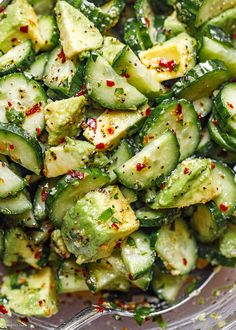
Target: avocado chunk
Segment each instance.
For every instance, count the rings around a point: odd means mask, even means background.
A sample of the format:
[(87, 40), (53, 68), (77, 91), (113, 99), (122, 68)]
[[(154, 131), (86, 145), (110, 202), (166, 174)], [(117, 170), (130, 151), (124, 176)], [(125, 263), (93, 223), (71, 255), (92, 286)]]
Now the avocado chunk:
[(114, 60), (118, 54), (123, 48), (125, 45), (120, 41), (117, 38), (109, 36), (105, 36), (104, 39), (102, 47), (99, 49), (98, 53), (105, 58), (110, 65), (112, 65)]
[(7, 306), (15, 312), (24, 315), (31, 316), (50, 317), (55, 314), (56, 314), (58, 310), (57, 305), (57, 299), (56, 292), (55, 279), (52, 271), (49, 267), (45, 267), (45, 268), (37, 272), (33, 271), (24, 271), (15, 273), (8, 276), (4, 277), (3, 283), (1, 289), (1, 294), (7, 298), (8, 302)]
[(165, 19), (163, 28), (164, 32), (168, 39), (171, 38), (172, 38), (183, 32), (186, 32), (186, 28), (184, 24), (178, 20), (177, 15), (175, 10), (174, 12)]
[(25, 0), (16, 0), (9, 4), (4, 12), (4, 17), (0, 21), (0, 32), (1, 30), (0, 39), (0, 50), (5, 53), (13, 47), (19, 44), (24, 40), (31, 39), (34, 44), (36, 50), (40, 49), (43, 43), (43, 41), (39, 31), (37, 17), (33, 9), (29, 3)]
[(35, 244), (34, 242), (30, 240), (21, 228), (17, 227), (16, 228), (12, 228), (5, 232), (5, 245), (3, 261), (4, 265), (10, 267), (14, 265), (18, 262), (23, 262), (28, 264), (35, 269), (39, 269), (45, 265), (45, 261), (47, 261), (47, 251), (43, 246)]
[(138, 54), (141, 61), (153, 74), (160, 81), (164, 81), (178, 78), (183, 76), (196, 65), (196, 60), (195, 50), (196, 44), (196, 40), (189, 36), (187, 33), (183, 32), (160, 45), (157, 45), (145, 51), (142, 51)]
[(89, 19), (85, 16), (78, 10), (66, 2), (64, 1), (58, 1), (55, 9), (57, 20), (58, 25), (60, 32), (61, 41), (65, 55), (69, 58), (79, 55), (82, 51), (94, 50), (102, 46), (103, 38), (99, 31)]
[(84, 113), (86, 104), (86, 100), (84, 96), (80, 96), (53, 102), (48, 104), (45, 109), (46, 130), (48, 131), (48, 143), (51, 145), (56, 145), (60, 143), (67, 137), (72, 137), (76, 136), (79, 132), (79, 128), (84, 118)]
[(59, 146), (49, 148), (45, 153), (44, 168), (44, 172), (45, 176), (49, 178), (52, 177), (56, 177), (68, 173), (70, 170), (82, 167), (86, 167), (86, 166), (90, 161), (92, 154), (95, 153), (95, 147), (91, 144), (85, 141), (75, 140), (69, 139), (71, 138), (66, 138), (66, 143), (58, 145)]
[(170, 208), (180, 208), (189, 206), (194, 204), (203, 203), (203, 204), (213, 199), (221, 193), (221, 189), (217, 182), (213, 178), (210, 159), (193, 159), (189, 158), (180, 163), (163, 184), (164, 188), (157, 193), (154, 203), (150, 205), (153, 209)]
[(68, 250), (76, 256), (78, 264), (93, 262), (99, 259), (109, 256), (116, 245), (134, 231), (138, 229), (139, 224), (132, 209), (122, 194), (117, 186), (108, 186), (108, 187), (87, 193), (84, 197), (77, 202), (75, 206), (68, 211), (63, 220), (61, 232)]

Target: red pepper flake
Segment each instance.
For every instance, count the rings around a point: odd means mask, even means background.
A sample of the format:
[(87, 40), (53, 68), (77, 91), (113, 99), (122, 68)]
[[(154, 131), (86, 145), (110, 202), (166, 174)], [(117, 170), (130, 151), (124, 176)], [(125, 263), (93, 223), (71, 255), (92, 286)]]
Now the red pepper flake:
[(227, 106), (232, 109), (234, 108), (233, 104), (232, 104), (229, 102), (227, 102)]
[(101, 296), (98, 300), (98, 304), (101, 305), (104, 303), (104, 300)]
[(26, 26), (21, 26), (20, 29), (20, 31), (24, 33), (28, 33), (28, 29), (29, 29), (28, 25), (24, 25)]
[(8, 101), (8, 107), (12, 107), (12, 102)]
[(212, 170), (215, 169), (216, 166), (215, 163), (212, 162), (211, 164), (211, 168)]
[(97, 120), (94, 118), (90, 118), (87, 120), (87, 124), (89, 128), (95, 131), (96, 131), (97, 127)]
[(103, 143), (98, 143), (96, 146), (97, 149), (101, 150), (105, 148), (105, 144)]
[(175, 111), (176, 115), (181, 115), (182, 113), (182, 105), (181, 104), (177, 104), (176, 110)]
[(203, 114), (201, 112), (198, 114), (198, 118), (201, 119), (203, 118)]
[(232, 37), (234, 39), (236, 39), (236, 34), (233, 34)]
[(186, 258), (183, 258), (183, 265), (186, 266), (187, 266), (188, 263)]
[(228, 210), (228, 206), (222, 203), (222, 204), (219, 205), (220, 209), (222, 212), (226, 212)]
[(85, 94), (86, 90), (86, 86), (87, 85), (83, 84), (80, 91), (79, 91), (73, 96), (77, 97), (82, 96)]
[(41, 109), (39, 105), (40, 104), (35, 104), (32, 108), (28, 109), (25, 113), (26, 116), (29, 116), (35, 113), (40, 111)]
[(165, 68), (170, 72), (171, 72), (175, 69), (176, 65), (177, 65), (175, 61), (173, 60), (168, 61), (166, 58), (161, 58), (159, 62), (159, 64), (160, 66)]
[(0, 313), (4, 314), (8, 314), (8, 312), (4, 305), (0, 305)]
[(65, 137), (64, 136), (61, 140), (60, 138), (59, 144), (61, 144), (65, 143), (66, 139), (65, 141)]
[(150, 26), (150, 21), (146, 16), (145, 19), (146, 27), (149, 28)]
[(145, 113), (148, 118), (151, 114), (151, 108), (149, 107), (147, 108)]
[(76, 170), (70, 170), (66, 173), (69, 175), (73, 178), (76, 178), (80, 180), (84, 179), (84, 173), (81, 172)]
[(162, 182), (159, 187), (161, 191), (162, 190), (165, 188), (166, 184), (166, 182)]
[(43, 301), (41, 300), (39, 300), (38, 303), (40, 307), (43, 305)]
[(44, 202), (46, 201), (47, 197), (49, 192), (44, 189), (42, 189), (41, 196), (41, 201)]
[(63, 48), (59, 54), (58, 53), (58, 58), (61, 59), (61, 62), (64, 63), (66, 62), (66, 57), (64, 51), (63, 50)]
[(115, 131), (113, 127), (109, 127), (107, 130), (107, 131), (110, 135), (114, 134)]
[(106, 83), (107, 87), (111, 87), (115, 86), (115, 82), (112, 80), (106, 80)]
[(41, 251), (37, 251), (34, 255), (34, 258), (38, 260), (41, 258)]
[(143, 163), (137, 163), (136, 166), (136, 170), (139, 172), (143, 170), (145, 167), (146, 169), (146, 165)]
[(188, 168), (184, 168), (184, 174), (191, 174), (191, 170)]
[(0, 6), (0, 13), (4, 12), (6, 8), (7, 7)]
[(40, 128), (36, 128), (37, 135), (40, 135), (41, 133), (41, 129)]
[(14, 150), (14, 145), (12, 144), (10, 144), (9, 147), (10, 150)]
[(14, 36), (11, 40), (13, 43), (18, 41), (19, 40), (15, 37)]
[(122, 72), (122, 76), (128, 79), (129, 77), (130, 79), (130, 75), (128, 73), (124, 72), (123, 74)]
[(103, 307), (97, 306), (95, 307), (98, 312), (103, 313), (105, 310)]
[(115, 223), (112, 223), (111, 227), (118, 231), (119, 230), (119, 226)]
[(219, 123), (218, 120), (214, 119), (213, 118), (212, 122), (214, 126), (218, 126)]
[(129, 273), (128, 278), (132, 281), (134, 279), (132, 275), (130, 274)]

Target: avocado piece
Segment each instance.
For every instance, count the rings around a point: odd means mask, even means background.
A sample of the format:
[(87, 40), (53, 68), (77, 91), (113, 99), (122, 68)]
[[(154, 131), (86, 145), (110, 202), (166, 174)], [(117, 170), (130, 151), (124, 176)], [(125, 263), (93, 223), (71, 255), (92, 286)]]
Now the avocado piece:
[(101, 34), (91, 21), (78, 10), (66, 2), (64, 1), (58, 1), (55, 10), (58, 25), (60, 32), (61, 43), (63, 47), (66, 57), (71, 58), (80, 54), (85, 51), (93, 50), (97, 49), (102, 46), (103, 38)]
[(68, 171), (81, 167), (85, 167), (89, 163), (90, 157), (95, 151), (95, 147), (91, 144), (85, 141), (75, 140), (69, 139), (71, 138), (66, 138), (66, 142), (55, 147), (51, 147), (45, 152), (44, 169), (44, 175), (49, 178), (52, 177), (56, 177), (68, 173)]
[(114, 60), (118, 53), (122, 50), (125, 45), (120, 41), (117, 38), (109, 36), (105, 36), (104, 39), (102, 47), (99, 49), (98, 53), (105, 58), (110, 65), (112, 65)]
[(93, 262), (99, 259), (109, 256), (117, 243), (125, 239), (131, 233), (138, 229), (139, 224), (132, 209), (122, 194), (117, 186), (108, 186), (108, 187), (87, 193), (86, 195), (77, 202), (75, 206), (68, 211), (63, 220), (61, 232), (68, 250), (76, 256), (78, 264)]
[(84, 113), (87, 102), (84, 96), (79, 96), (50, 103), (46, 106), (45, 111), (46, 129), (48, 133), (48, 143), (51, 145), (57, 145), (67, 137), (73, 137), (79, 134), (79, 128), (84, 118)]
[(205, 203), (211, 200), (215, 197), (220, 194), (221, 188), (217, 186), (217, 182), (214, 182), (212, 174), (211, 163), (211, 159), (193, 159), (189, 158), (180, 163), (163, 184), (164, 188), (157, 193), (155, 200), (150, 206), (154, 209), (169, 208), (180, 208), (189, 206), (195, 204), (201, 203)]
[(1, 289), (1, 294), (6, 297), (8, 302), (7, 306), (15, 312), (24, 315), (31, 316), (50, 317), (58, 312), (57, 304), (57, 300), (55, 280), (54, 275), (51, 268), (47, 267), (37, 272), (35, 271), (25, 271), (14, 273), (3, 278), (3, 283)]
[(183, 32), (175, 37), (170, 39), (162, 44), (153, 47), (147, 50), (139, 52), (139, 57), (141, 61), (152, 73), (158, 81), (164, 81), (178, 78), (183, 76), (196, 65), (196, 40), (188, 35), (187, 33)]
[(70, 293), (83, 291), (87, 291), (89, 290), (84, 278), (83, 274), (83, 270), (82, 266), (78, 265), (75, 260), (74, 258), (70, 258), (70, 259), (63, 261), (60, 266), (57, 272), (57, 278), (56, 276), (57, 284), (57, 292), (60, 293)]
[(4, 265), (10, 267), (14, 265), (18, 262), (23, 262), (28, 264), (32, 267), (36, 269), (40, 269), (41, 267), (45, 266), (45, 262), (47, 262), (47, 249), (40, 245), (35, 244), (34, 242), (30, 240), (21, 228), (16, 227), (10, 229), (5, 232), (5, 245), (3, 261)]
[(186, 32), (186, 28), (184, 24), (178, 20), (176, 11), (175, 11), (165, 19), (163, 28), (165, 35), (169, 38), (167, 39), (172, 38), (183, 32)]
[(65, 259), (67, 259), (69, 258), (71, 254), (70, 253), (67, 249), (62, 237), (60, 229), (57, 229), (53, 231), (51, 235), (51, 248), (53, 248), (56, 253), (61, 257)]
[(4, 16), (0, 21), (0, 32), (1, 30), (0, 39), (0, 50), (5, 53), (13, 47), (19, 44), (24, 40), (31, 39), (34, 44), (36, 51), (40, 50), (41, 46), (43, 45), (43, 41), (39, 31), (37, 17), (33, 9), (29, 3), (25, 0), (16, 0), (9, 4), (4, 12)]

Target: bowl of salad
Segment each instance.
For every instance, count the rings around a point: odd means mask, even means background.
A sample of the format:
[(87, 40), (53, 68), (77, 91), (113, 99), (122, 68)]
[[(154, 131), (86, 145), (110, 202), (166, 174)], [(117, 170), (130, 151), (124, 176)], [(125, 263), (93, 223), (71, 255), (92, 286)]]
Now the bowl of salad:
[[(85, 300), (103, 305), (105, 295), (128, 296), (152, 297), (171, 305), (175, 304), (182, 287), (194, 288), (191, 278), (197, 271), (214, 267), (224, 267), (205, 290), (202, 303), (198, 304), (199, 296), (190, 303), (167, 315), (170, 329), (187, 329), (192, 321), (222, 322), (220, 327), (230, 323), (233, 313), (229, 300), (235, 295), (233, 286), (236, 260), (236, 190), (235, 175), (236, 153), (236, 60), (236, 1), (203, 0), (139, 0), (135, 1), (123, 0), (57, 0), (14, 0), (0, 9), (0, 253), (3, 272), (0, 296), (0, 314), (3, 324), (17, 329), (24, 325), (53, 330), (82, 308)], [(219, 302), (204, 311), (206, 301), (212, 306), (211, 290), (220, 287)], [(143, 315), (135, 304), (136, 320), (141, 324), (149, 315), (147, 309)], [(222, 316), (216, 312), (217, 308), (225, 311)], [(148, 322), (144, 327), (152, 328)]]

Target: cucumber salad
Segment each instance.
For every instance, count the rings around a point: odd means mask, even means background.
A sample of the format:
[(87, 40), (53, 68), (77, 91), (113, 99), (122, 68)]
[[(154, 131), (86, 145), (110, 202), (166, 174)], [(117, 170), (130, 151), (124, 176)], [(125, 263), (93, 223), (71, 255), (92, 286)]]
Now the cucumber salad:
[(182, 286), (187, 280), (192, 271), (212, 265), (236, 266), (236, 189), (234, 168), (236, 164), (236, 21), (236, 0), (129, 0), (14, 0), (5, 8), (0, 8), (0, 237), (0, 258), (7, 271), (1, 283), (0, 300), (0, 312), (7, 313), (11, 311), (28, 316), (50, 317), (58, 312), (58, 297), (61, 293), (114, 291), (128, 292), (133, 289), (150, 292), (170, 304), (174, 303)]

